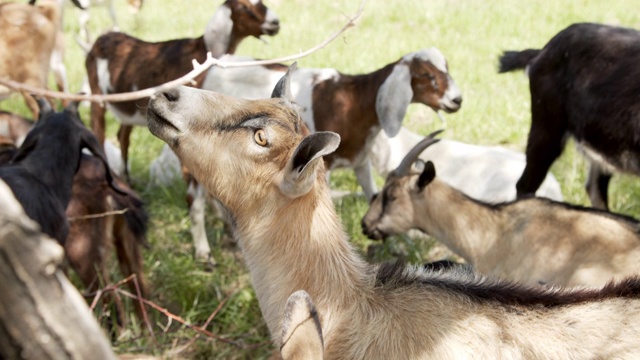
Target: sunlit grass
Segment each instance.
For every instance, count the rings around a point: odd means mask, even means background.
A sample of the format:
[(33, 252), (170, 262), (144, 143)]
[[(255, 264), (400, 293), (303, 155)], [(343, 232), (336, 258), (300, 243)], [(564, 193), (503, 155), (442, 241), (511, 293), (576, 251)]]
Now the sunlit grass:
[[(443, 137), (476, 144), (499, 145), (522, 151), (525, 147), (530, 121), (528, 80), (523, 73), (497, 74), (497, 58), (502, 51), (541, 47), (555, 34), (573, 22), (590, 21), (640, 28), (640, 14), (635, 1), (531, 0), (516, 1), (498, 0), (465, 0), (399, 1), (369, 0), (356, 26), (321, 51), (298, 61), (299, 67), (331, 67), (350, 74), (371, 72), (413, 51), (432, 46), (439, 48), (447, 57), (451, 74), (463, 92), (464, 102), (460, 112), (447, 116), (448, 127)], [(193, 261), (184, 185), (179, 181), (170, 188), (147, 188), (149, 163), (158, 155), (163, 143), (143, 128), (136, 128), (133, 134), (130, 158), (134, 184), (145, 200), (151, 219), (148, 237), (153, 247), (145, 252), (146, 275), (151, 289), (151, 300), (195, 324), (202, 324), (223, 300), (228, 299), (207, 330), (247, 345), (243, 348), (202, 337), (175, 357), (204, 359), (219, 358), (267, 358), (270, 354), (269, 337), (239, 251), (233, 244), (218, 240), (223, 229), (209, 217), (209, 234), (219, 266), (209, 273)], [(361, 4), (357, 1), (265, 0), (267, 5), (279, 14), (282, 26), (281, 34), (264, 40), (249, 39), (242, 44), (237, 53), (260, 58), (272, 58), (295, 53), (313, 46), (340, 28)], [(121, 30), (148, 41), (201, 36), (208, 18), (222, 1), (172, 1), (146, 0), (139, 15), (130, 14), (123, 0), (117, 0)], [(163, 314), (149, 310), (159, 343), (155, 344), (145, 335), (136, 340), (124, 339), (116, 344), (117, 352), (139, 352), (167, 354), (187, 343), (197, 333), (175, 322), (170, 323)], [(585, 162), (570, 143), (563, 155), (551, 168), (561, 185), (567, 202), (588, 205), (583, 187), (585, 179)], [(70, 7), (66, 10), (65, 27), (67, 44), (66, 61), (72, 92), (79, 92), (85, 75), (83, 52), (72, 39), (77, 30), (76, 11)], [(400, 255), (413, 262), (426, 261), (433, 240), (398, 237), (390, 240), (376, 252), (374, 261), (387, 260)], [(360, 221), (368, 206), (362, 197), (349, 196), (336, 203), (347, 231), (363, 255), (373, 243), (362, 235)], [(640, 217), (638, 178), (625, 176), (615, 176), (610, 190), (611, 209)], [(414, 130), (425, 134), (441, 127), (440, 121), (423, 105), (411, 105), (405, 123)], [(334, 171), (331, 185), (344, 190), (360, 191), (350, 171)], [(106, 9), (94, 9), (91, 22), (95, 34), (110, 25)], [(19, 97), (0, 103), (1, 109), (28, 114)], [(115, 141), (116, 121), (108, 115), (108, 136)], [(81, 112), (85, 121), (89, 118), (88, 108), (82, 107)]]

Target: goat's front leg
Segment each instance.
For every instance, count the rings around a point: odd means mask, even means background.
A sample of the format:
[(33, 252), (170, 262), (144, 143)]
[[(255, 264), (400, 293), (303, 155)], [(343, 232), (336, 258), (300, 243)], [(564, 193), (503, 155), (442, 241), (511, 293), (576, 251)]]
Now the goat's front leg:
[[(532, 122), (529, 134), (526, 152), (526, 166), (521, 176), (516, 185), (517, 197), (521, 198), (525, 196), (534, 195), (544, 180), (552, 164), (561, 154), (566, 142), (566, 122), (562, 116), (547, 112), (539, 107), (532, 106)], [(532, 102), (537, 101), (532, 98)]]
[(206, 267), (212, 267), (217, 265), (212, 255), (206, 232), (205, 223), (206, 193), (203, 187), (199, 184), (192, 181), (189, 184), (188, 190), (189, 204), (189, 214), (191, 222), (191, 232), (194, 244), (195, 252), (194, 258), (197, 262), (204, 263)]
[(372, 166), (369, 157), (359, 165), (353, 168), (358, 182), (362, 188), (365, 195), (369, 202), (373, 196), (377, 192), (377, 188), (373, 177), (372, 170)]
[(125, 178), (128, 183), (131, 183), (131, 181), (128, 169), (128, 150), (130, 143), (130, 139), (133, 128), (133, 125), (126, 125), (122, 124), (119, 129), (117, 134), (120, 145), (121, 151), (121, 156), (123, 163), (123, 173)]
[(608, 211), (609, 210), (608, 203), (608, 186), (612, 175), (608, 173), (601, 167), (597, 164), (592, 162), (590, 165), (588, 177), (586, 185), (586, 190), (589, 196), (591, 203), (594, 208), (600, 209)]

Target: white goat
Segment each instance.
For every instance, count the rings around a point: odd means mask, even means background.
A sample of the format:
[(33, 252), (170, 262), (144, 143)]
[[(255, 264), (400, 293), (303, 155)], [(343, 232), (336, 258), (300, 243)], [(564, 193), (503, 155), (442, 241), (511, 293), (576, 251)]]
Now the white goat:
[(362, 222), (365, 234), (376, 239), (414, 229), (418, 229), (438, 239), (482, 273), (518, 282), (567, 286), (602, 286), (612, 280), (640, 274), (640, 223), (629, 217), (534, 197), (520, 199), (510, 202), (492, 205), (471, 198), (436, 177), (435, 168), (432, 162), (418, 162), (425, 168), (420, 172), (412, 171), (411, 166), (425, 148), (437, 141), (430, 136), (425, 138), (408, 153), (396, 170), (390, 173), (383, 190), (374, 199)]
[(324, 339), (324, 359), (452, 359), (485, 358), (513, 359), (532, 358), (602, 358), (635, 359), (640, 353), (640, 280), (633, 278), (596, 290), (564, 291), (539, 287), (529, 288), (484, 278), (467, 271), (430, 272), (399, 265), (372, 265), (364, 261), (350, 245), (332, 203), (325, 178), (323, 158), (338, 148), (339, 136), (331, 132), (309, 133), (288, 97), (283, 97), (288, 85), (285, 77), (274, 90), (275, 99), (243, 100), (216, 93), (185, 87), (158, 94), (150, 100), (147, 114), (151, 132), (168, 143), (194, 175), (232, 213), (235, 235), (240, 243), (265, 320), (276, 344), (281, 346), (282, 318), (287, 300), (294, 291), (305, 290), (313, 299), (319, 315)]
[[(419, 155), (421, 159), (432, 161), (438, 170), (438, 177), (443, 181), (473, 198), (492, 203), (514, 200), (516, 196), (515, 185), (526, 165), (525, 154), (497, 146), (484, 146), (469, 144), (447, 139), (443, 139), (430, 146)], [(403, 127), (394, 138), (389, 138), (384, 132), (380, 132), (374, 140), (371, 152), (371, 161), (378, 174), (384, 178), (397, 167), (408, 152), (425, 137)], [(561, 189), (559, 184), (553, 175), (549, 173), (535, 195), (559, 201), (563, 200)]]

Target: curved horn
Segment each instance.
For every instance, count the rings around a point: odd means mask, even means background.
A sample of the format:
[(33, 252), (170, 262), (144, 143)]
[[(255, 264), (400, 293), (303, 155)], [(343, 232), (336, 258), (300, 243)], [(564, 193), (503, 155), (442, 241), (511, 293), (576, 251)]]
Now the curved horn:
[(444, 129), (440, 130), (436, 131), (427, 136), (417, 144), (407, 153), (398, 167), (393, 172), (398, 176), (404, 176), (408, 174), (410, 169), (412, 165), (417, 159), (420, 154), (429, 146), (441, 140), (434, 137), (444, 131)]

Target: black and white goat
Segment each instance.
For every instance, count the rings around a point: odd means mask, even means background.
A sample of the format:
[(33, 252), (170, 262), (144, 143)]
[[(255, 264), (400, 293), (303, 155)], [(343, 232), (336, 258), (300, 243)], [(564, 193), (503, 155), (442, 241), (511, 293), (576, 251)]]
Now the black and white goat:
[[(249, 36), (274, 35), (279, 32), (279, 20), (276, 14), (265, 6), (260, 0), (226, 0), (215, 12), (207, 25), (203, 36), (196, 38), (186, 38), (150, 43), (119, 32), (111, 32), (101, 36), (97, 39), (88, 55), (85, 62), (90, 88), (92, 94), (106, 94), (132, 91), (159, 85), (184, 75), (193, 69), (193, 60), (204, 62), (208, 51), (215, 57), (234, 52), (241, 41)], [(108, 108), (122, 124), (118, 132), (124, 166), (123, 173), (128, 178), (127, 164), (130, 135), (134, 125), (146, 127), (146, 105), (148, 98), (135, 101), (107, 103), (105, 108), (101, 103), (91, 103), (91, 126), (99, 141), (103, 143), (105, 139), (105, 113)], [(195, 80), (201, 84), (204, 74)]]
[(632, 29), (589, 23), (578, 23), (570, 26), (553, 37), (542, 50), (507, 51), (500, 58), (500, 73), (526, 68), (530, 82), (532, 120), (526, 150), (527, 164), (517, 184), (517, 194), (523, 196), (533, 194), (539, 187), (553, 162), (559, 157), (569, 136), (575, 138), (578, 146), (591, 162), (586, 189), (593, 206), (602, 209), (608, 209), (608, 185), (613, 172), (624, 172), (640, 175), (640, 149), (638, 145), (640, 134), (640, 82), (636, 81), (640, 76), (640, 32)]
[(490, 204), (473, 199), (438, 178), (433, 163), (419, 161), (423, 168), (420, 172), (412, 168), (421, 152), (436, 141), (431, 135), (415, 145), (395, 170), (388, 175), (384, 188), (373, 200), (362, 222), (363, 230), (370, 238), (378, 239), (416, 229), (432, 235), (482, 273), (518, 282), (567, 286), (603, 286), (612, 280), (640, 274), (640, 222), (629, 217), (593, 209), (574, 206), (542, 198), (531, 197), (504, 203)]

